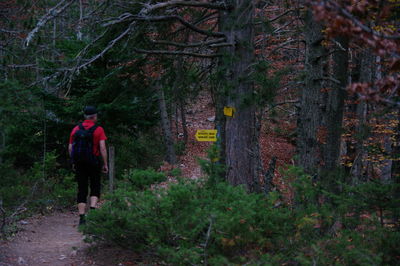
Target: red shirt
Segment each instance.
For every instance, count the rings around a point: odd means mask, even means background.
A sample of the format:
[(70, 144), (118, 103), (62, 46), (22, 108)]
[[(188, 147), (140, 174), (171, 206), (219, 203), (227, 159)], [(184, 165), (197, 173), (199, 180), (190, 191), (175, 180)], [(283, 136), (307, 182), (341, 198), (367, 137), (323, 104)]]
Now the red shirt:
[[(101, 140), (106, 140), (107, 138), (105, 134), (104, 130), (102, 127), (98, 126), (93, 133), (93, 153), (95, 156), (99, 156), (100, 154), (100, 144), (99, 144)], [(91, 120), (85, 120), (82, 124), (83, 126), (86, 130), (90, 128), (96, 124)], [(72, 145), (75, 132), (79, 129), (79, 126), (75, 126), (72, 131), (70, 135), (69, 143)]]

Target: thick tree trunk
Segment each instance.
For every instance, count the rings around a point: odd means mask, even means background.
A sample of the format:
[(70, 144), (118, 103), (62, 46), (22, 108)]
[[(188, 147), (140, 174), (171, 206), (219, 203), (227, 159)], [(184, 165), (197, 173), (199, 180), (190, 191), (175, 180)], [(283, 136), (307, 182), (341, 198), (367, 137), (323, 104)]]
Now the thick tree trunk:
[(334, 78), (340, 82), (330, 91), (329, 90), (326, 105), (326, 110), (324, 122), (326, 126), (327, 132), (326, 144), (323, 147), (323, 170), (330, 172), (339, 168), (339, 167), (341, 136), (343, 131), (342, 122), (343, 124), (344, 103), (347, 95), (346, 91), (346, 87), (348, 83), (348, 43), (347, 39), (343, 37), (339, 37), (336, 41), (339, 45), (338, 49), (333, 56), (333, 62)]
[(158, 95), (159, 108), (161, 119), (161, 124), (167, 151), (167, 162), (171, 164), (176, 164), (177, 161), (174, 146), (174, 141), (172, 135), (170, 124), (170, 120), (169, 119), (166, 105), (164, 92), (162, 88), (161, 89), (160, 84), (156, 84), (157, 95)]
[(367, 180), (366, 173), (365, 160), (368, 154), (365, 150), (363, 143), (365, 138), (364, 134), (366, 121), (367, 121), (367, 115), (368, 107), (366, 101), (360, 101), (355, 107), (355, 115), (357, 123), (355, 126), (355, 130), (354, 135), (356, 137), (356, 141), (353, 153), (354, 160), (352, 166), (350, 174), (352, 179), (352, 184), (358, 184), (360, 180)]
[(339, 164), (343, 117), (344, 103), (346, 96), (345, 88), (348, 82), (348, 43), (346, 39), (342, 37), (337, 38), (336, 42), (338, 45), (337, 50), (333, 56), (333, 78), (330, 78), (328, 68), (328, 50), (321, 44), (324, 39), (323, 31), (323, 27), (319, 22), (315, 21), (311, 11), (309, 10), (306, 15), (306, 32), (305, 36), (307, 46), (305, 67), (306, 71), (305, 87), (302, 92), (301, 97), (301, 104), (298, 121), (298, 140), (297, 145), (299, 157), (299, 165), (303, 167), (306, 172), (316, 176), (325, 175), (339, 168)]
[(326, 73), (325, 68), (327, 64), (326, 59), (327, 51), (322, 44), (324, 37), (322, 32), (323, 28), (321, 24), (315, 21), (313, 17), (312, 13), (309, 9), (306, 14), (305, 21), (306, 56), (305, 69), (306, 78), (305, 79), (305, 86), (301, 92), (300, 107), (297, 129), (298, 131), (297, 148), (298, 152), (298, 164), (303, 167), (304, 171), (310, 174), (318, 174), (318, 169), (322, 162), (322, 144), (326, 142), (326, 130), (321, 123), (323, 119), (322, 115), (325, 111), (323, 104), (323, 100), (326, 95), (321, 89), (328, 87), (328, 83), (324, 78)]
[(253, 42), (254, 36), (253, 29), (254, 3), (250, 0), (236, 0), (233, 9), (220, 14), (220, 31), (224, 32), (228, 37), (227, 41), (235, 44), (234, 46), (222, 49), (225, 54), (221, 60), (220, 66), (226, 78), (225, 85), (220, 88), (223, 92), (221, 94), (226, 93), (226, 105), (235, 108), (235, 113), (233, 117), (221, 118), (221, 113), (223, 110), (224, 101), (221, 96), (217, 105), (217, 119), (220, 127), (224, 125), (224, 129), (220, 128), (222, 137), (222, 147), (225, 151), (225, 162), (227, 167), (226, 178), (231, 185), (239, 185), (244, 184), (248, 191), (254, 191), (257, 177), (258, 165), (256, 153), (258, 142), (255, 125), (255, 105), (251, 100), (253, 92), (253, 85), (250, 75), (252, 69), (251, 65), (254, 60), (254, 51)]
[[(368, 151), (365, 149), (364, 144), (365, 139), (367, 138), (365, 125), (367, 124), (368, 116), (368, 105), (365, 101), (359, 100), (356, 106), (356, 115), (358, 123), (355, 129), (355, 136), (357, 136), (355, 150), (355, 159), (353, 164), (353, 168), (351, 172), (352, 180), (352, 184), (357, 184), (361, 182), (366, 182), (368, 179), (368, 172), (367, 170), (369, 162), (366, 159), (368, 155)], [(366, 50), (361, 53), (360, 66), (360, 82), (372, 82), (374, 79), (374, 57), (370, 50)]]

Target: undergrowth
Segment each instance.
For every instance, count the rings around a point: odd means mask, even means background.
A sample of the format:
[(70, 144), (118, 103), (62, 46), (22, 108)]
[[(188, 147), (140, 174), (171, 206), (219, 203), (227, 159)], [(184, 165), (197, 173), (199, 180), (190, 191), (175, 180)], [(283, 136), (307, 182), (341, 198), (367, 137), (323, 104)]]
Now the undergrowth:
[(24, 172), (15, 170), (12, 166), (5, 164), (0, 170), (0, 176), (2, 176), (2, 184), (0, 187), (0, 197), (2, 213), (1, 214), (2, 218), (0, 222), (2, 236), (7, 236), (13, 233), (17, 229), (14, 224), (17, 221), (36, 213), (48, 213), (57, 209), (61, 209), (72, 206), (75, 202), (76, 190), (75, 178), (71, 172), (64, 169), (60, 168), (57, 162), (57, 157), (54, 152), (46, 153), (44, 161), (35, 163), (32, 168)]
[[(171, 184), (168, 188), (152, 189), (148, 186), (125, 185), (109, 195), (106, 202), (101, 208), (90, 213), (87, 224), (82, 230), (89, 240), (110, 242), (130, 250), (152, 255), (169, 265), (235, 265), (239, 264), (258, 265), (396, 265), (400, 255), (397, 245), (400, 235), (396, 225), (390, 223), (399, 206), (393, 196), (394, 186), (375, 182), (373, 186), (369, 184), (364, 184), (354, 187), (344, 185), (341, 193), (333, 194), (318, 184), (296, 167), (289, 167), (285, 175), (297, 178), (292, 182), (295, 198), (295, 204), (276, 204), (282, 197), (278, 191), (271, 192), (268, 196), (246, 192), (242, 186), (234, 187), (220, 180), (220, 167), (210, 153), (210, 160), (201, 162), (206, 171), (210, 176), (206, 179), (196, 181), (179, 178), (177, 184)], [(127, 178), (134, 176), (135, 170)], [(154, 171), (146, 174), (154, 175)]]

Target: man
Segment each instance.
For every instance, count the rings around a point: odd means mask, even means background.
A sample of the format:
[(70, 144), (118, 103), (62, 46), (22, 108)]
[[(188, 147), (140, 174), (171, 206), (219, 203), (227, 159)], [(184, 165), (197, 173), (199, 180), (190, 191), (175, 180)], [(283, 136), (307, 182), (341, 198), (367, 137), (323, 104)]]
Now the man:
[[(85, 121), (77, 126), (71, 131), (68, 149), (70, 157), (72, 158), (73, 166), (76, 172), (76, 179), (78, 183), (78, 189), (77, 198), (79, 217), (80, 215), (79, 225), (85, 224), (85, 213), (89, 183), (90, 185), (90, 209), (95, 209), (97, 203), (100, 196), (101, 178), (101, 172), (108, 173), (107, 152), (105, 141), (107, 138), (103, 128), (96, 125), (98, 114), (97, 109), (93, 106), (86, 106), (84, 110)], [(86, 144), (90, 154), (90, 160), (81, 160), (81, 158)], [(87, 136), (84, 138), (80, 137), (82, 136)], [(85, 140), (87, 144), (84, 143)]]

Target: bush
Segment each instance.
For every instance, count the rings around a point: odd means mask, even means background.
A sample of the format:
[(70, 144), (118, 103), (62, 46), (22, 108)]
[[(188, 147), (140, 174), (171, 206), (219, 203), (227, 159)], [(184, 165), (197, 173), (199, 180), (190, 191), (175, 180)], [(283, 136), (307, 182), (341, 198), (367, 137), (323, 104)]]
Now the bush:
[[(397, 247), (400, 237), (396, 229), (383, 223), (383, 219), (388, 220), (394, 213), (398, 213), (398, 201), (392, 196), (395, 186), (376, 183), (363, 184), (357, 187), (347, 187), (340, 193), (335, 194), (327, 191), (299, 168), (291, 166), (285, 174), (291, 181), (291, 187), (295, 196), (293, 205), (276, 204), (282, 196), (277, 190), (266, 196), (261, 194), (247, 193), (242, 186), (234, 187), (221, 181), (222, 166), (217, 163), (217, 149), (214, 145), (209, 152), (209, 160), (200, 160), (204, 170), (210, 177), (206, 180), (187, 180), (180, 178), (177, 184), (171, 184), (168, 189), (149, 190), (143, 189), (158, 178), (150, 177), (159, 174), (153, 170), (131, 170), (126, 177), (134, 186), (123, 186), (109, 196), (103, 207), (90, 213), (83, 231), (90, 239), (111, 242), (131, 250), (148, 252), (158, 255), (159, 259), (171, 265), (222, 265), (239, 264), (262, 265), (330, 265), (334, 264), (355, 265), (396, 265), (400, 253)], [(143, 185), (143, 180), (148, 180), (147, 184)]]
[[(120, 189), (110, 196), (102, 208), (89, 214), (88, 223), (84, 230), (85, 234), (95, 236), (134, 250), (154, 250), (169, 263), (175, 264), (200, 263), (209, 260), (240, 261), (240, 256), (245, 256), (247, 252), (259, 252), (255, 248), (266, 245), (275, 234), (280, 234), (291, 227), (288, 217), (290, 213), (284, 210), (273, 209), (271, 204), (262, 195), (252, 194), (247, 194), (242, 187), (233, 187), (225, 183), (220, 183), (212, 188), (206, 188), (193, 181), (181, 181), (177, 184), (171, 185), (168, 190), (149, 191), (129, 191)], [(278, 241), (276, 245), (283, 246), (282, 241)]]
[(162, 182), (166, 180), (166, 177), (164, 173), (155, 171), (155, 170), (150, 168), (146, 170), (134, 169), (129, 170), (123, 175), (123, 179), (127, 181), (132, 188), (138, 190), (142, 190), (148, 187), (152, 184)]
[(117, 171), (117, 176), (121, 176), (126, 169), (141, 168), (145, 168), (149, 167), (154, 168), (158, 168), (161, 164), (165, 152), (164, 150), (164, 146), (160, 137), (153, 132), (151, 133), (142, 133), (137, 136), (132, 137), (132, 134), (120, 134), (109, 137), (113, 141), (111, 143), (115, 146), (116, 154), (115, 162)]

